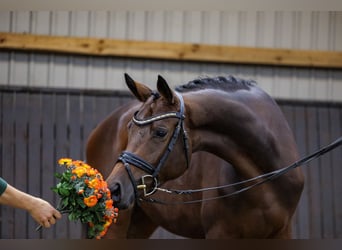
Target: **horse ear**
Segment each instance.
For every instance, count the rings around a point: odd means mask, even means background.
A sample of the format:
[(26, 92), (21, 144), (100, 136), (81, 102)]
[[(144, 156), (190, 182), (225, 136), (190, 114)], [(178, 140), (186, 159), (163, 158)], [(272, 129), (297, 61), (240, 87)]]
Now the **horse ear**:
[(126, 84), (130, 90), (135, 96), (139, 101), (144, 102), (151, 96), (152, 92), (152, 90), (143, 84), (139, 83), (135, 81), (126, 73), (124, 74), (125, 78)]
[(169, 104), (174, 104), (175, 100), (174, 95), (175, 97), (175, 94), (171, 88), (169, 86), (165, 79), (159, 75), (158, 74), (157, 88), (159, 93), (167, 100)]

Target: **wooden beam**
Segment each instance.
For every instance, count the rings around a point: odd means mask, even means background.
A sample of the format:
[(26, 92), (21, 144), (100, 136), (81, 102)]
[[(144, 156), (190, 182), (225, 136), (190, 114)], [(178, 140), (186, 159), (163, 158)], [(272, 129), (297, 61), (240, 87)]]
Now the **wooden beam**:
[(183, 43), (156, 42), (148, 41), (120, 40), (70, 37), (35, 35), (0, 32), (0, 49), (32, 51), (41, 51), (48, 52), (78, 54), (96, 56), (111, 56), (153, 59), (206, 62), (219, 63), (229, 63), (284, 66), (307, 67), (335, 68), (342, 68), (342, 52), (330, 51), (297, 50), (287, 49), (256, 48), (231, 46), (211, 45)]

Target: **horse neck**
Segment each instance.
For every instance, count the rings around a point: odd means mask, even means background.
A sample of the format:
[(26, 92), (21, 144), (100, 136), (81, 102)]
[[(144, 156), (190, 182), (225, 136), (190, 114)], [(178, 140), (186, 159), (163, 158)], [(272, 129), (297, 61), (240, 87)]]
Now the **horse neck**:
[[(250, 98), (251, 95), (245, 93), (242, 95), (226, 93), (222, 91), (206, 90), (185, 95), (187, 114), (192, 142), (193, 152), (200, 151), (208, 151), (220, 157), (233, 165), (236, 170), (242, 175), (248, 178), (273, 169), (277, 165), (275, 159), (279, 154), (275, 142), (272, 129), (270, 127), (266, 117), (261, 118), (263, 111), (254, 106), (256, 99)], [(257, 100), (259, 106), (261, 101), (270, 106), (268, 111), (277, 113), (277, 109), (267, 103), (271, 100), (262, 100)]]

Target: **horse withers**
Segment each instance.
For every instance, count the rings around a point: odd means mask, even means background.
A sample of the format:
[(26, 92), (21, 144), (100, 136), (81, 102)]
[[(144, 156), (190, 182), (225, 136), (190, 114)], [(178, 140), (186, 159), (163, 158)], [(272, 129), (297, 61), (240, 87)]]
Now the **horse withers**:
[[(242, 181), (286, 166), (298, 159), (296, 145), (291, 131), (281, 111), (273, 100), (253, 83), (232, 77), (205, 78), (196, 80), (172, 90), (160, 75), (157, 82), (157, 91), (152, 91), (146, 86), (125, 75), (127, 86), (142, 104), (134, 104), (118, 119), (118, 128), (110, 122), (113, 117), (104, 121), (94, 132), (88, 143), (87, 161), (97, 167), (103, 164), (115, 203), (127, 217), (127, 222), (122, 222), (126, 237), (147, 237), (159, 225), (174, 233), (187, 237), (202, 238), (291, 238), (291, 219), (299, 200), (303, 185), (303, 176), (300, 169), (295, 169), (274, 180), (229, 198), (215, 199), (209, 198), (224, 196), (235, 191), (235, 187), (218, 189), (192, 195), (174, 195), (160, 191), (155, 187), (189, 189), (223, 185), (235, 181)], [(93, 147), (98, 147), (97, 152), (101, 151), (103, 155), (102, 163), (96, 160), (97, 155), (88, 157)], [(104, 141), (94, 139), (99, 134), (103, 134)], [(200, 151), (208, 152), (202, 159)], [(145, 235), (141, 230), (148, 228)], [(119, 155), (118, 161), (114, 164), (115, 158)], [(195, 200), (200, 202), (190, 203)]]

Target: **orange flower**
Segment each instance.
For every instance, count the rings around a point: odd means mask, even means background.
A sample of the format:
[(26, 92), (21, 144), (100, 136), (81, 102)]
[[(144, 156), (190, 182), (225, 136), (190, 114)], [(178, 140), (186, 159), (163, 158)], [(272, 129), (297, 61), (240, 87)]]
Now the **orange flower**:
[(77, 167), (83, 166), (85, 163), (84, 162), (79, 160), (75, 160), (74, 162), (73, 160), (71, 164)]
[(109, 209), (113, 207), (113, 200), (107, 200), (106, 199), (105, 204), (106, 209)]
[(88, 207), (92, 207), (96, 205), (98, 201), (97, 197), (94, 195), (90, 195), (92, 196), (86, 197), (84, 198), (84, 202)]

